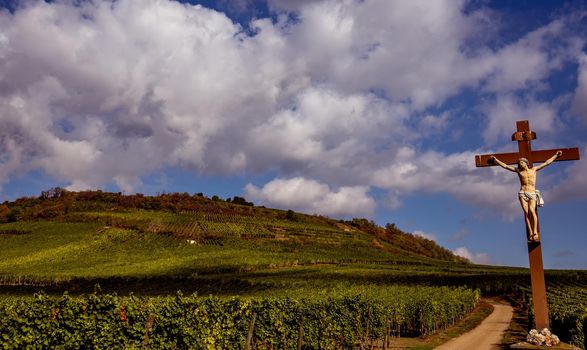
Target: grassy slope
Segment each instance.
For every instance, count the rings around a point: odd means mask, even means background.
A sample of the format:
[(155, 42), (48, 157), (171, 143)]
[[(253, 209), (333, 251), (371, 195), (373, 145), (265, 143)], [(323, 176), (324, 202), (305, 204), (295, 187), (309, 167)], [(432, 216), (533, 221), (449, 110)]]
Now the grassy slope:
[[(97, 192), (67, 193), (56, 199), (25, 199), (3, 204), (4, 222), (9, 218), (16, 222), (0, 224), (0, 291), (10, 292), (23, 287), (10, 285), (49, 283), (56, 291), (64, 289), (86, 291), (97, 282), (111, 290), (153, 293), (171, 293), (178, 289), (219, 294), (293, 293), (297, 294), (333, 290), (359, 290), (375, 286), (388, 286), (397, 284), (442, 285), (464, 285), (481, 288), (482, 292), (497, 293), (525, 288), (529, 283), (527, 269), (481, 266), (464, 263), (445, 249), (430, 241), (404, 233), (393, 225), (384, 230), (363, 219), (344, 223), (326, 218), (210, 200), (202, 196), (166, 195), (155, 197), (126, 196)], [(585, 272), (551, 272), (547, 278), (558, 283), (585, 283)]]
[[(189, 289), (182, 285), (185, 281), (196, 280), (202, 285), (194, 290), (208, 292), (223, 289), (228, 293), (239, 292), (249, 288), (251, 292), (264, 291), (269, 287), (275, 291), (302, 289), (309, 285), (328, 289), (337, 284), (350, 285), (374, 282), (392, 270), (396, 276), (409, 275), (432, 268), (443, 262), (415, 256), (411, 253), (393, 254), (380, 247), (394, 248), (382, 241), (374, 248), (372, 235), (359, 232), (355, 234), (321, 241), (305, 237), (292, 237), (288, 239), (285, 233), (281, 239), (248, 239), (228, 238), (221, 241), (221, 245), (207, 244), (191, 244), (174, 236), (113, 227), (106, 228), (102, 223), (22, 222), (0, 225), (0, 230), (12, 230), (31, 231), (26, 235), (0, 235), (0, 274), (7, 278), (25, 276), (31, 281), (40, 280), (56, 281), (75, 279), (86, 279), (104, 284), (103, 279), (121, 278), (141, 290), (141, 280), (150, 279), (150, 283), (162, 284), (158, 289), (171, 292), (175, 289)], [(170, 279), (180, 279), (180, 285), (168, 284)]]
[(389, 253), (371, 247), (371, 241), (364, 235), (330, 243), (300, 245), (289, 241), (227, 239), (222, 241), (222, 246), (210, 244), (190, 244), (185, 240), (166, 235), (142, 232), (112, 227), (105, 229), (103, 225), (90, 223), (73, 223), (40, 222), (34, 223), (3, 224), (0, 228), (6, 230), (16, 227), (22, 230), (31, 230), (30, 234), (1, 237), (2, 247), (0, 269), (1, 273), (15, 275), (75, 277), (139, 276), (201, 274), (237, 270), (245, 271), (265, 267), (276, 267), (282, 265), (313, 264), (321, 262), (335, 262), (351, 259), (371, 261), (384, 261), (389, 258)]

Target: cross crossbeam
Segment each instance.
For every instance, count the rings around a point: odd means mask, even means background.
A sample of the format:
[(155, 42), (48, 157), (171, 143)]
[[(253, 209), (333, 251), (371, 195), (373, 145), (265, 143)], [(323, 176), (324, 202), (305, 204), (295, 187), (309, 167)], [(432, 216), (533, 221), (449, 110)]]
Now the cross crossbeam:
[(579, 150), (578, 148), (565, 148), (549, 150), (544, 150), (532, 151), (531, 146), (531, 140), (536, 139), (536, 133), (530, 130), (529, 125), (529, 121), (516, 121), (517, 130), (512, 136), (512, 141), (518, 141), (519, 152), (482, 155), (476, 155), (475, 157), (476, 167), (483, 167), (497, 165), (490, 161), (490, 157), (494, 156), (506, 164), (517, 164), (520, 158), (525, 158), (529, 161), (529, 165), (531, 168), (534, 163), (544, 162), (559, 150), (562, 150), (562, 156), (556, 159), (556, 161), (565, 161), (578, 160), (580, 159)]
[[(535, 163), (544, 162), (559, 150), (563, 152), (561, 157), (555, 160), (558, 161), (564, 161), (579, 160), (579, 148), (560, 148), (560, 149), (532, 151), (532, 155), (530, 157), (526, 157), (530, 162)], [(488, 155), (475, 155), (476, 167), (483, 167), (494, 166), (495, 164), (491, 163), (490, 158), (491, 156), (495, 156), (503, 162), (510, 165), (517, 164), (521, 157), (519, 152), (514, 152), (510, 153), (504, 153)]]
[[(475, 162), (477, 167), (485, 167), (499, 165), (492, 159), (496, 158), (501, 162), (507, 164), (518, 164), (520, 158), (526, 158), (528, 162), (528, 168), (532, 168), (533, 163), (543, 162), (579, 160), (580, 157), (578, 148), (565, 148), (549, 150), (543, 150), (533, 151), (531, 148), (531, 141), (536, 139), (536, 133), (530, 130), (529, 125), (529, 121), (516, 121), (517, 130), (512, 136), (512, 141), (518, 141), (518, 152), (496, 154), (476, 155)], [(533, 302), (535, 313), (535, 321), (537, 329), (549, 328), (549, 323), (544, 274), (541, 246), (540, 240), (529, 240), (528, 245), (532, 290)], [(531, 237), (531, 230), (528, 226), (528, 220), (526, 220), (526, 229), (527, 237)], [(539, 231), (538, 218), (537, 215), (534, 223)], [(563, 152), (558, 158), (553, 157), (559, 151)], [(522, 173), (519, 169), (518, 171), (521, 181), (523, 180)], [(532, 203), (528, 200), (526, 207)]]

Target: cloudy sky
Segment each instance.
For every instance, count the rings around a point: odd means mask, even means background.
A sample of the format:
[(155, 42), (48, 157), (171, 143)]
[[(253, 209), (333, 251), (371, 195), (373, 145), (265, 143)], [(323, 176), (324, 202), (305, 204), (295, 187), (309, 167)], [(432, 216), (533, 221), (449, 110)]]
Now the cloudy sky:
[[(367, 217), (382, 225), (393, 222), (406, 231), (432, 238), (442, 245), (479, 263), (528, 266), (523, 220), (517, 199), (518, 181), (516, 175), (498, 168), (475, 168), (474, 154), (517, 151), (511, 139), (516, 120), (527, 119), (538, 136), (533, 149), (579, 147), (587, 158), (587, 7), (575, 1), (504, 1), (274, 0), (207, 0), (183, 2), (168, 0), (66, 1), (0, 0), (0, 202), (38, 193), (44, 189), (60, 185), (75, 190), (94, 188), (131, 193), (186, 192), (229, 197), (241, 195), (257, 204), (341, 218)], [(539, 186), (545, 194), (546, 206), (540, 211), (545, 267), (587, 269), (587, 229), (581, 218), (587, 210), (587, 160), (556, 163), (540, 173)]]

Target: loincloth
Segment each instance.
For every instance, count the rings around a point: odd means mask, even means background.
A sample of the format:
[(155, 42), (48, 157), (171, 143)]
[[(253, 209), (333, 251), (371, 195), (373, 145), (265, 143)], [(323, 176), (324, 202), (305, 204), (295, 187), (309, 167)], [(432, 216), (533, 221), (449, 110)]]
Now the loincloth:
[(544, 201), (540, 191), (539, 190), (535, 190), (535, 192), (519, 191), (518, 194), (519, 198), (520, 198), (527, 202), (531, 200), (535, 201), (537, 206), (541, 207), (544, 206)]

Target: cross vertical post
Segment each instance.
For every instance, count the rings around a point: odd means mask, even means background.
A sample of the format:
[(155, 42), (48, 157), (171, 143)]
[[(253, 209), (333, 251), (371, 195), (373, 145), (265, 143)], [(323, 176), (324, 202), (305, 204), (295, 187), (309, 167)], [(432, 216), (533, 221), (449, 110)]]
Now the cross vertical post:
[[(528, 248), (532, 293), (532, 298), (534, 309), (536, 328), (541, 330), (545, 328), (550, 329), (546, 291), (543, 263), (541, 245), (541, 241), (528, 241)], [(531, 141), (537, 137), (530, 130), (528, 121), (516, 121), (517, 131), (512, 137), (512, 139), (518, 141), (519, 156), (528, 159), (531, 168), (534, 161), (532, 156)], [(527, 236), (528, 238), (530, 228), (526, 226)], [(539, 221), (537, 220), (536, 224), (539, 231)]]
[[(507, 164), (517, 164), (522, 157), (528, 159), (528, 167), (532, 168), (534, 162), (544, 162), (548, 160), (552, 162), (551, 157), (559, 151), (563, 152), (555, 161), (574, 160), (579, 160), (579, 152), (578, 148), (565, 148), (557, 150), (545, 150), (533, 151), (531, 146), (531, 141), (536, 139), (536, 133), (530, 130), (529, 121), (525, 120), (516, 122), (517, 131), (512, 136), (512, 141), (518, 141), (518, 152), (497, 154), (479, 155), (475, 156), (476, 166), (481, 167), (499, 165), (493, 162), (494, 157), (500, 160), (503, 166)], [(549, 328), (549, 322), (544, 273), (541, 244), (540, 239), (528, 239), (528, 248), (533, 302), (536, 328), (538, 329)], [(526, 232), (528, 238), (532, 237), (531, 230), (526, 221)], [(536, 217), (535, 226), (539, 232), (538, 218)], [(508, 169), (513, 171), (513, 168), (507, 167)]]

